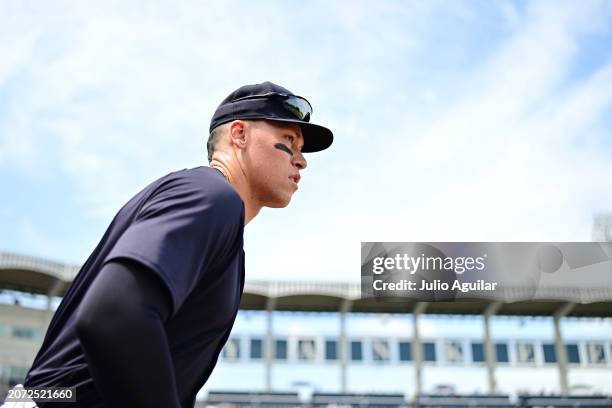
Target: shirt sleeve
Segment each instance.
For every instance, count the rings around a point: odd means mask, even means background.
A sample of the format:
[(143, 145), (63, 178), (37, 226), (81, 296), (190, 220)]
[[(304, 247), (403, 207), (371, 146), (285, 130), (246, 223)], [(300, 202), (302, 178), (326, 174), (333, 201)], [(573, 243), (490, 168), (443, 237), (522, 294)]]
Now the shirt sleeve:
[(140, 262), (158, 274), (167, 286), (172, 296), (173, 309), (172, 316), (177, 312), (193, 288), (204, 275), (214, 269), (227, 259), (235, 248), (237, 240), (241, 240), (244, 220), (244, 205), (237, 193), (225, 180), (211, 179), (202, 180), (190, 175), (179, 175), (171, 178), (160, 185), (142, 206), (133, 222), (120, 237), (103, 263), (119, 258), (128, 258)]
[(164, 325), (172, 307), (167, 291), (162, 282), (140, 263), (123, 259), (119, 262), (108, 262), (89, 288), (78, 308), (75, 328), (88, 363), (88, 370), (106, 405), (114, 408), (125, 407), (152, 407), (156, 406), (180, 408), (176, 380)]

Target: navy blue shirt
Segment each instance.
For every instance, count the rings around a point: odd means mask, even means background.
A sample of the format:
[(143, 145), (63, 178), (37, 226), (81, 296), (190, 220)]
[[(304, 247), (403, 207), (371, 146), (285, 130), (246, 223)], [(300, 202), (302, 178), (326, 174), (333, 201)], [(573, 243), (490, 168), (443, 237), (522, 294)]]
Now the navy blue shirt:
[(54, 315), (38, 353), (24, 383), (28, 387), (59, 386), (75, 386), (78, 406), (98, 407), (103, 405), (87, 366), (75, 329), (76, 311), (87, 290), (105, 263), (120, 258), (129, 258), (144, 264), (165, 283), (172, 298), (171, 317), (165, 322), (165, 327), (180, 400), (193, 405), (196, 394), (207, 380), (228, 337), (237, 313), (244, 285), (244, 253), (243, 249), (244, 205), (238, 194), (218, 170), (207, 167), (199, 167), (171, 173), (153, 182), (126, 203), (116, 215), (98, 245), (77, 274)]

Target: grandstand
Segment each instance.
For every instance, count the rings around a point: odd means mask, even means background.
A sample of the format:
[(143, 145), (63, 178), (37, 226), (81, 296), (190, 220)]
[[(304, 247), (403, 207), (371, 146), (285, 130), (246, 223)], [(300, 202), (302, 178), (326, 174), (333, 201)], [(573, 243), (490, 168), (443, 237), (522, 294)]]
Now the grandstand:
[[(612, 302), (578, 303), (566, 301), (504, 303), (483, 301), (447, 302), (381, 302), (361, 298), (360, 284), (320, 282), (267, 282), (247, 280), (236, 325), (224, 349), (217, 368), (201, 393), (199, 405), (246, 407), (332, 406), (353, 407), (466, 407), (553, 406), (592, 407), (612, 406), (607, 396), (612, 393)], [(0, 382), (6, 388), (22, 380), (39, 346), (52, 313), (80, 267), (17, 254), (0, 252)]]

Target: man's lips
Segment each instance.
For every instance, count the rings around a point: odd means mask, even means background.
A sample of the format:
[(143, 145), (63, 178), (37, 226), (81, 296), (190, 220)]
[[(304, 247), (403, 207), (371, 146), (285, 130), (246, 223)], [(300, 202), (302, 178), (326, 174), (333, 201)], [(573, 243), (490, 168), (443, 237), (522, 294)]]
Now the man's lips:
[(292, 175), (288, 177), (295, 182), (297, 184), (298, 184), (301, 178), (302, 177), (298, 174), (294, 174), (296, 175)]

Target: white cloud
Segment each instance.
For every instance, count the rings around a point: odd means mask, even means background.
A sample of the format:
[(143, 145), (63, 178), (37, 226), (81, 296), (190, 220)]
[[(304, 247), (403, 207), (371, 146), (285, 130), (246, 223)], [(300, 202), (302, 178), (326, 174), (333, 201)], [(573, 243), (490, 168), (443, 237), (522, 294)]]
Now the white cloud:
[(300, 238), (287, 239), (281, 248), (275, 248), (275, 261), (280, 265), (297, 265), (289, 269), (296, 275), (321, 279), (338, 278), (358, 280), (358, 241), (389, 241), (548, 240), (555, 241), (590, 240), (591, 214), (600, 208), (612, 208), (612, 193), (607, 175), (612, 169), (611, 155), (601, 148), (605, 137), (609, 144), (609, 122), (601, 120), (612, 105), (612, 64), (602, 66), (590, 76), (577, 82), (568, 82), (567, 77), (584, 33), (585, 23), (602, 19), (602, 8), (566, 3), (561, 8), (545, 2), (546, 9), (537, 4), (528, 12), (527, 22), (486, 61), (464, 79), (471, 89), (458, 103), (438, 112), (437, 120), (412, 122), (399, 128), (380, 126), (377, 133), (368, 135), (375, 143), (364, 157), (354, 157), (355, 166), (343, 162), (338, 165), (343, 178), (318, 212), (316, 231), (296, 222), (291, 231)]

